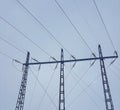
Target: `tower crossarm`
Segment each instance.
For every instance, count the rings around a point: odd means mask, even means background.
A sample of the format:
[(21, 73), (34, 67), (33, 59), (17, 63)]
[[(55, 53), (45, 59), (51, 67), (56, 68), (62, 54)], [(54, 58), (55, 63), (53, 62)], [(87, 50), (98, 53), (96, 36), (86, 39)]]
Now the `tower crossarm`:
[[(75, 62), (84, 61), (97, 60), (104, 59), (102, 60), (107, 59), (113, 59), (111, 58), (115, 59), (113, 58), (118, 58), (117, 54), (116, 56), (111, 56), (101, 57), (87, 58), (79, 59), (69, 60), (57, 61), (59, 60), (55, 61), (51, 61), (41, 62), (37, 62), (33, 63), (35, 62), (31, 63), (28, 63), (28, 65), (33, 65), (46, 64), (51, 64), (65, 62), (63, 63)], [(26, 65), (26, 63), (25, 63), (22, 65)]]

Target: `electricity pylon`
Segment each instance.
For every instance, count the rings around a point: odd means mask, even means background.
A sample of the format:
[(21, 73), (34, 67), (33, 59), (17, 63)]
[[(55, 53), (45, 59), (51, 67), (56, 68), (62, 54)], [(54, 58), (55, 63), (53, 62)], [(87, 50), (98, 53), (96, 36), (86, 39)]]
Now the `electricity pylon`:
[(30, 54), (28, 51), (27, 55), (26, 62), (24, 66), (23, 74), (20, 88), (17, 101), (15, 110), (23, 110), (24, 106), (25, 97), (27, 82), (28, 73), (29, 63)]
[(61, 57), (60, 70), (60, 79), (59, 92), (59, 110), (65, 110), (65, 92), (64, 88), (65, 90), (64, 83), (64, 56), (63, 49), (61, 49)]
[(99, 53), (99, 57), (88, 58), (80, 59), (68, 60), (64, 60), (63, 49), (61, 49), (61, 59), (60, 61), (56, 60), (56, 61), (39, 62), (29, 63), (29, 59), (30, 53), (28, 52), (27, 54), (26, 63), (23, 64), (24, 68), (24, 70), (21, 84), (18, 97), (16, 106), (15, 110), (23, 110), (25, 97), (27, 83), (28, 69), (29, 65), (34, 65), (51, 64), (56, 64), (60, 63), (60, 77), (59, 94), (59, 110), (65, 110), (65, 93), (64, 72), (64, 63), (74, 62), (85, 61), (96, 60), (100, 60), (101, 73), (102, 77), (103, 88), (104, 92), (105, 100), (106, 110), (114, 110), (114, 108), (111, 95), (110, 90), (110, 89), (107, 76), (104, 62), (105, 59), (118, 58), (118, 57), (117, 53), (115, 56), (107, 56), (103, 57), (101, 47), (99, 44), (98, 49)]
[(100, 62), (101, 73), (102, 79), (103, 88), (105, 101), (106, 110), (114, 110), (114, 108), (111, 94), (108, 80), (106, 71), (103, 57), (101, 47), (99, 44), (98, 49), (99, 53), (99, 57), (101, 57)]

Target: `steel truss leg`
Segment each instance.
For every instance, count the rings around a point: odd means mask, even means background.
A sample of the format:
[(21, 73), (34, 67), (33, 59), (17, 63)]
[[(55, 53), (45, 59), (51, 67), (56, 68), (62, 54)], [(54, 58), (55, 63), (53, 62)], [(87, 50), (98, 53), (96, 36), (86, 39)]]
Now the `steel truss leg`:
[[(106, 110), (114, 110), (114, 108), (111, 94), (108, 80), (107, 76), (104, 62), (103, 58), (101, 58), (100, 61), (101, 72), (102, 78), (103, 89), (104, 93), (105, 101)], [(101, 47), (99, 44), (98, 49), (99, 53), (99, 57), (103, 57)]]

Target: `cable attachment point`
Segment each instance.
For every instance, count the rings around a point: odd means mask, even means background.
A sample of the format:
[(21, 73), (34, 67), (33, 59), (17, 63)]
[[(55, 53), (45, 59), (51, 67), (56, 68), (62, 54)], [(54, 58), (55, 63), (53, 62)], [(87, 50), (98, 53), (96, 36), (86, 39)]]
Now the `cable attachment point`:
[[(56, 70), (58, 66), (58, 63), (56, 63), (56, 67), (55, 65), (54, 70)], [(55, 61), (57, 61), (54, 57), (50, 56), (52, 57), (49, 57)]]
[[(93, 66), (96, 60), (92, 61), (94, 62), (90, 62), (90, 67)], [(96, 58), (96, 56), (93, 52), (91, 56), (94, 56), (92, 57)]]
[(18, 65), (13, 64), (16, 62), (18, 64), (22, 64), (22, 65), (24, 64), (19, 61), (15, 59), (12, 59), (12, 65), (17, 71), (22, 72), (22, 71), (17, 68)]
[(20, 64), (24, 64), (19, 61), (15, 59), (12, 60), (15, 62)]
[(116, 50), (115, 49), (114, 54), (116, 57), (117, 58), (114, 58), (112, 62), (109, 64), (111, 65), (115, 62), (118, 57), (118, 54)]
[[(75, 67), (76, 63), (76, 60), (72, 66), (71, 70)], [(76, 59), (72, 54), (71, 56), (75, 61)]]
[[(41, 64), (39, 64), (38, 71), (41, 69)], [(34, 58), (31, 59), (35, 61), (36, 62), (40, 62)]]
[(118, 54), (116, 50), (115, 49), (114, 53), (118, 58)]

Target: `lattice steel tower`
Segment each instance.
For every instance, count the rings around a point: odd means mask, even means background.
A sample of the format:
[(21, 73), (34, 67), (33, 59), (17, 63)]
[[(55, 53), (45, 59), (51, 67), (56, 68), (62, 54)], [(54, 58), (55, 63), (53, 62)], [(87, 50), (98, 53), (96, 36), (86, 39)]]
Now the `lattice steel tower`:
[(106, 109), (107, 110), (114, 110), (114, 108), (111, 94), (108, 80), (106, 71), (103, 57), (101, 47), (100, 45), (98, 46), (99, 54), (100, 59), (101, 57), (100, 61), (101, 73), (102, 77), (102, 81), (104, 94)]
[(68, 60), (64, 60), (64, 56), (63, 49), (61, 49), (61, 59), (59, 62), (58, 60), (54, 61), (38, 62), (29, 63), (30, 53), (28, 52), (27, 54), (26, 63), (23, 63), (24, 68), (21, 84), (18, 97), (15, 110), (23, 110), (25, 98), (26, 89), (27, 83), (28, 71), (29, 65), (33, 65), (50, 64), (56, 64), (60, 63), (60, 75), (59, 92), (59, 110), (65, 110), (65, 95), (64, 78), (64, 65), (65, 63), (76, 62), (85, 61), (100, 60), (101, 73), (102, 77), (103, 88), (104, 92), (105, 102), (106, 110), (114, 110), (114, 108), (111, 95), (110, 89), (107, 76), (104, 62), (105, 59), (118, 58), (118, 57), (117, 53), (115, 56), (107, 56), (103, 57), (101, 47), (99, 44), (98, 49), (99, 53), (99, 57), (88, 58), (78, 59)]
[(60, 70), (60, 79), (59, 92), (59, 110), (65, 110), (65, 94), (64, 81), (64, 56), (63, 49), (61, 49), (61, 57)]
[(28, 66), (29, 62), (30, 54), (28, 51), (27, 55), (26, 62), (24, 66), (23, 74), (20, 88), (17, 101), (15, 110), (23, 110), (25, 97), (26, 89), (27, 82), (28, 72), (29, 64)]

